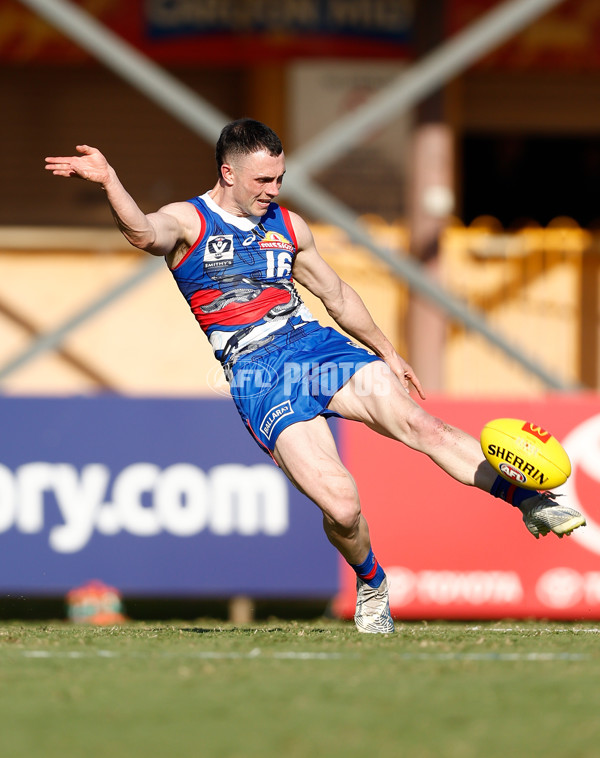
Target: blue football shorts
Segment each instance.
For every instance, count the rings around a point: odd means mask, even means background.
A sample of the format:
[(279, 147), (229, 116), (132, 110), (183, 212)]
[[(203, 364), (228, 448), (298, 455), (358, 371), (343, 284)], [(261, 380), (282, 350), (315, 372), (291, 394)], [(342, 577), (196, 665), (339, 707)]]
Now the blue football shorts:
[(312, 322), (281, 341), (276, 340), (238, 359), (227, 371), (230, 391), (239, 413), (252, 436), (264, 451), (271, 454), (280, 433), (290, 425), (322, 415), (326, 417), (341, 415), (327, 409), (330, 399), (359, 369), (371, 362), (381, 360), (378, 356), (331, 328)]

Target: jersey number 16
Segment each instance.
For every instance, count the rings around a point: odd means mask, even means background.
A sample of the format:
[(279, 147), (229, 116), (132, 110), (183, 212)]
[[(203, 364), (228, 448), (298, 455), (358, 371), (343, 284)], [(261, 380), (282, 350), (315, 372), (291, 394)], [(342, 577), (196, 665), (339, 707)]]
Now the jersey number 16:
[(287, 277), (291, 274), (292, 264), (292, 257), (290, 253), (286, 252), (279, 252), (277, 255), (277, 265), (275, 261), (275, 251), (271, 250), (266, 251), (267, 269), (266, 274), (267, 278), (283, 278)]

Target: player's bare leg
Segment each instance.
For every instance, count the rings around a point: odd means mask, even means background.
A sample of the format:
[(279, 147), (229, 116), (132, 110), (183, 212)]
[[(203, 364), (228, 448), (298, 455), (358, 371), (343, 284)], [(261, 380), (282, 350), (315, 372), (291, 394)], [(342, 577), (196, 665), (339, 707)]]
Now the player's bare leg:
[(294, 485), (318, 505), (322, 512), (324, 529), (328, 538), (352, 567), (357, 574), (357, 598), (355, 623), (358, 631), (370, 633), (390, 633), (394, 631), (394, 625), (390, 613), (387, 580), (372, 551), (367, 523), (361, 512), (359, 496), (354, 480), (339, 458), (334, 438), (324, 418), (319, 416), (309, 421), (299, 422), (288, 427), (281, 433), (275, 445), (274, 456), (280, 466)]
[(537, 538), (552, 532), (560, 537), (585, 524), (585, 518), (576, 510), (556, 502), (552, 493), (538, 493), (509, 485), (484, 458), (479, 441), (465, 432), (430, 415), (410, 398), (398, 379), (383, 362), (373, 362), (364, 367), (333, 397), (329, 407), (347, 418), (362, 421), (371, 428), (383, 435), (399, 441), (414, 449), (426, 454), (449, 475), (467, 485), (471, 485), (509, 502), (520, 510), (526, 527)]
[(293, 484), (319, 507), (323, 514), (323, 525), (328, 538), (350, 564), (358, 564), (364, 560), (370, 548), (370, 541), (367, 523), (361, 513), (358, 492), (353, 478), (340, 460), (333, 436), (325, 419), (319, 416), (309, 421), (299, 422), (288, 427), (281, 433), (275, 446), (274, 455), (277, 462)]
[(495, 471), (485, 459), (478, 441), (469, 434), (430, 415), (409, 396), (397, 378), (383, 362), (373, 362), (360, 369), (332, 398), (329, 408), (340, 413), (347, 418), (364, 422), (368, 426), (382, 435), (395, 439), (427, 455), (449, 475), (466, 485), (473, 485), (489, 492), (496, 476)]

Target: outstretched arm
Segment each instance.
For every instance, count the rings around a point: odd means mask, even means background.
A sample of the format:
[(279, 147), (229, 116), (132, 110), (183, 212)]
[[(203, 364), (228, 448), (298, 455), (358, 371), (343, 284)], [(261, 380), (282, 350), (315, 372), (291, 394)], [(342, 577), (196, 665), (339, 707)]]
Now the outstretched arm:
[(330, 316), (348, 333), (370, 348), (386, 362), (408, 392), (412, 383), (423, 400), (425, 396), (419, 380), (412, 368), (396, 351), (390, 342), (373, 320), (362, 300), (353, 288), (341, 279), (319, 254), (308, 226), (299, 215), (290, 213), (298, 243), (298, 252), (295, 258), (293, 269), (294, 278), (322, 301)]
[(176, 203), (166, 206), (155, 213), (144, 214), (122, 184), (115, 171), (104, 156), (98, 149), (85, 145), (80, 145), (75, 148), (80, 155), (64, 157), (47, 157), (45, 168), (57, 176), (76, 177), (99, 184), (104, 190), (117, 226), (129, 242), (136, 247), (155, 255), (166, 255), (172, 252), (178, 243), (194, 239), (194, 225), (198, 217), (188, 203)]

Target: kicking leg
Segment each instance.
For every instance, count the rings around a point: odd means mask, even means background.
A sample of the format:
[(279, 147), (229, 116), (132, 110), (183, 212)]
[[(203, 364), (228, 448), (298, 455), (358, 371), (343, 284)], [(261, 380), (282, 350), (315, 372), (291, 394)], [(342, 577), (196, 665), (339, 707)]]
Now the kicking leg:
[(361, 421), (378, 433), (399, 441), (427, 455), (448, 474), (463, 484), (476, 486), (489, 493), (496, 476), (494, 470), (484, 458), (479, 442), (469, 434), (430, 415), (409, 396), (384, 362), (372, 362), (361, 369), (336, 393), (329, 404), (329, 408), (350, 419)]
[(547, 493), (537, 493), (518, 487), (499, 476), (484, 457), (478, 440), (465, 432), (430, 415), (410, 398), (397, 378), (384, 362), (373, 362), (362, 368), (333, 397), (329, 407), (347, 418), (361, 421), (380, 434), (397, 440), (427, 455), (448, 474), (463, 484), (474, 486), (510, 503), (521, 511), (526, 528), (537, 538), (552, 532), (561, 537), (572, 532), (577, 527), (585, 525), (585, 519), (578, 511), (557, 503), (553, 496)]

